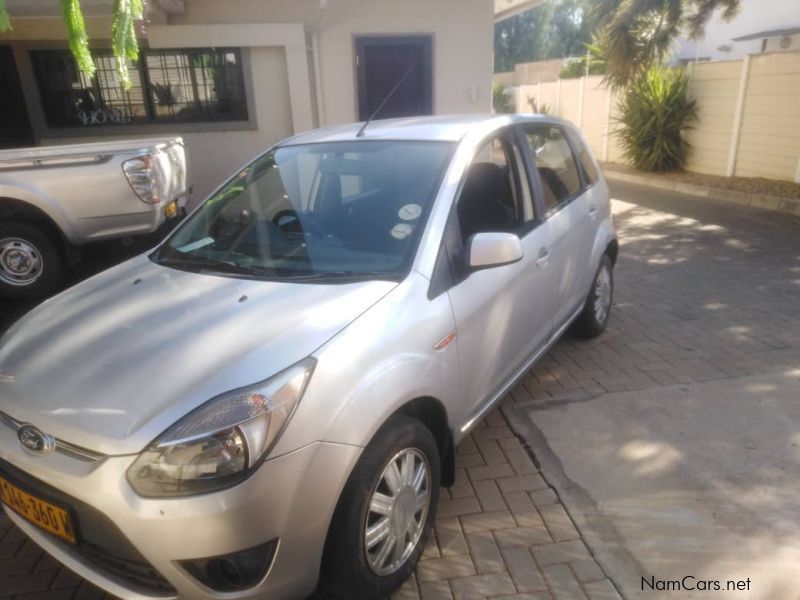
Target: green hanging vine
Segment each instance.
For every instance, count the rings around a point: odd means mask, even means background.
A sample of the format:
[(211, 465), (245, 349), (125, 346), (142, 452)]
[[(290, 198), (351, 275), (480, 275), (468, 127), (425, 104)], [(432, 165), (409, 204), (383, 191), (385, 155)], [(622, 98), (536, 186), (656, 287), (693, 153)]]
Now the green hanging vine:
[(7, 11), (6, 4), (6, 0), (0, 0), (0, 33), (8, 31), (12, 29), (9, 16)]
[(94, 75), (96, 68), (90, 52), (85, 24), (79, 0), (62, 0), (62, 8), (63, 18), (66, 25), (68, 36), (68, 44), (79, 68), (83, 73), (90, 77)]
[(116, 60), (117, 73), (124, 88), (128, 89), (132, 86), (129, 75), (128, 61), (137, 61), (139, 57), (139, 48), (135, 28), (135, 22), (143, 18), (144, 9), (142, 0), (115, 0), (112, 27), (112, 50)]
[[(112, 21), (112, 51), (116, 61), (116, 69), (122, 86), (127, 90), (132, 86), (127, 61), (136, 61), (139, 57), (139, 47), (136, 35), (136, 22), (144, 18), (144, 0), (115, 0)], [(89, 46), (89, 40), (81, 7), (80, 0), (61, 0), (62, 13), (67, 31), (68, 44), (79, 69), (89, 77), (94, 76), (96, 69)], [(12, 30), (5, 0), (0, 0), (0, 33)]]

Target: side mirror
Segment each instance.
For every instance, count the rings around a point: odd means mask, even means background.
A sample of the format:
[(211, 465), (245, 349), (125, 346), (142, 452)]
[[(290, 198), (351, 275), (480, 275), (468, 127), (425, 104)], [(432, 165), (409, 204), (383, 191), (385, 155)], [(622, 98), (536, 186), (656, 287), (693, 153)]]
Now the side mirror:
[(469, 240), (467, 250), (468, 264), (471, 270), (477, 270), (510, 264), (521, 260), (524, 254), (519, 237), (513, 233), (493, 232), (475, 233)]

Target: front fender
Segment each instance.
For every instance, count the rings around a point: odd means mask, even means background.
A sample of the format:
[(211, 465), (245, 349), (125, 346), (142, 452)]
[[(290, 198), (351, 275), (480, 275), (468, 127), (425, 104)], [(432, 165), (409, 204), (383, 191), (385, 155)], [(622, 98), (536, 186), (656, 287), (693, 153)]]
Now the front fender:
[(454, 317), (446, 294), (431, 300), (427, 298), (428, 280), (413, 271), (410, 276), (383, 299), (313, 354), (318, 362), (308, 387), (285, 433), (274, 450), (276, 455), (316, 441), (365, 446), (384, 422), (405, 404), (420, 397), (434, 397), (442, 403), (449, 416), (461, 397), (456, 344), (450, 344), (439, 350), (434, 349), (435, 345), (455, 329)]

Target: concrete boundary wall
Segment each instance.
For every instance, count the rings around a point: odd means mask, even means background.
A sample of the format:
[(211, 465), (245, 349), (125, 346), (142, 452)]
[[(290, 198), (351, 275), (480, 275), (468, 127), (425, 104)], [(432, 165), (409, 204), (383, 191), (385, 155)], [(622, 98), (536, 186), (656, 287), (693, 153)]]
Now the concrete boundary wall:
[[(775, 52), (748, 56), (741, 60), (696, 63), (688, 65), (689, 94), (698, 103), (698, 120), (686, 134), (691, 147), (687, 170), (699, 173), (728, 176), (759, 177), (800, 182), (800, 52)], [(624, 162), (624, 156), (614, 133), (618, 111), (618, 98), (602, 86), (600, 75), (577, 79), (546, 81), (511, 88), (518, 112), (531, 112), (531, 100), (538, 105), (545, 104), (548, 113), (572, 121), (582, 129), (600, 160), (610, 162)]]

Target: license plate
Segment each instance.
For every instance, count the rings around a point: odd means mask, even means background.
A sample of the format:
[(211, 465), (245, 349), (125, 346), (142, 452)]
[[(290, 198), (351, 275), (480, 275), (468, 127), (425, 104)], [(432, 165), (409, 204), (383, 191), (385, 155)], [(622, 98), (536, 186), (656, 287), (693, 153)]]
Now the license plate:
[(66, 510), (31, 495), (0, 477), (0, 501), (25, 519), (42, 529), (72, 544), (76, 544), (76, 538), (69, 514)]
[(177, 202), (173, 202), (167, 205), (166, 205), (164, 210), (166, 218), (171, 218), (175, 216), (177, 213)]

